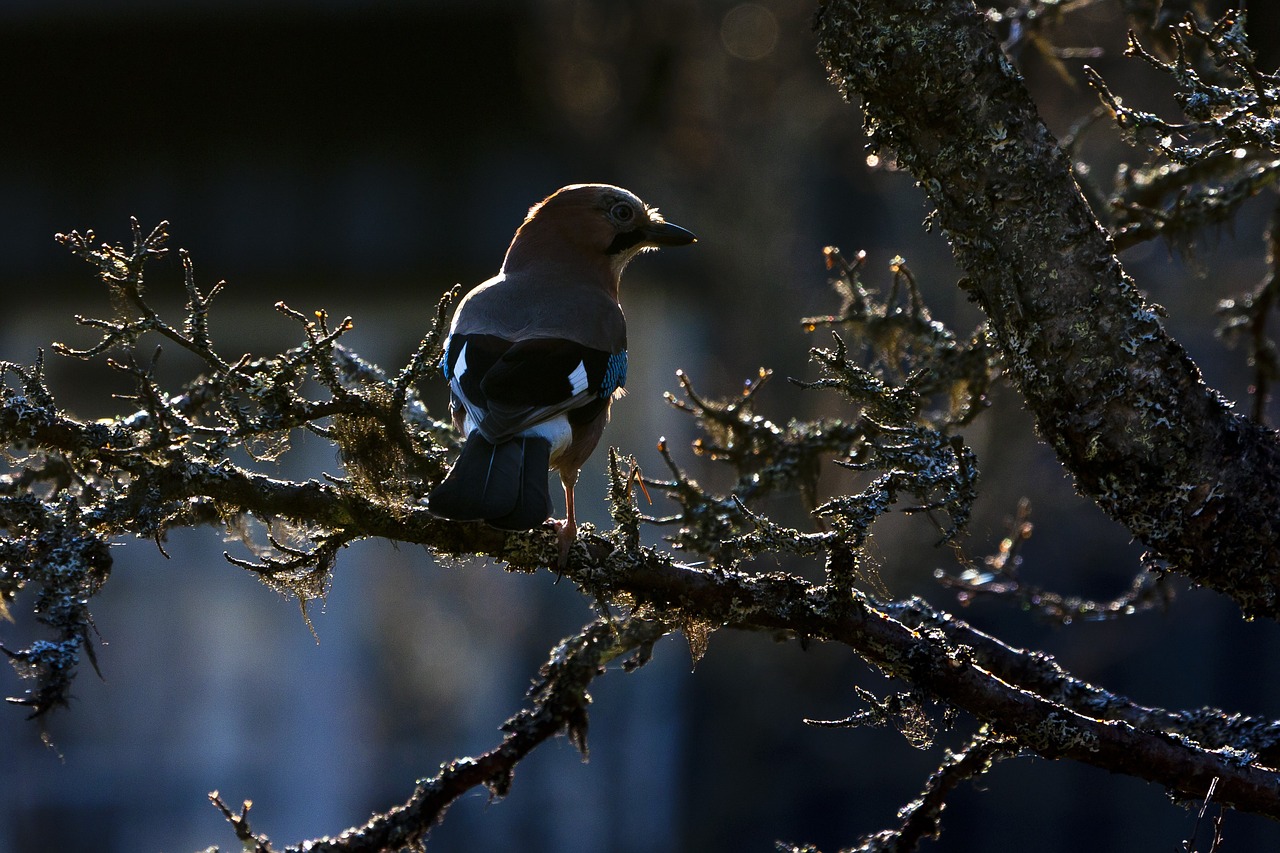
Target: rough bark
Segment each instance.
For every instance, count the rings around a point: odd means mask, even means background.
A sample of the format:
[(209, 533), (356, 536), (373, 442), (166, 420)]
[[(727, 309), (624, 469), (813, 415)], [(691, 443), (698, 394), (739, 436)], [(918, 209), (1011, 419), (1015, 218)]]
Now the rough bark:
[(1170, 337), (1119, 262), (1113, 243), (1074, 182), (1067, 157), (1046, 127), (1017, 72), (973, 4), (964, 0), (837, 0), (822, 5), (816, 18), (820, 56), (846, 99), (860, 98), (871, 145), (890, 152), (915, 176), (931, 202), (965, 276), (960, 284), (986, 313), (1006, 364), (1046, 440), (1075, 479), (1075, 485), (1175, 569), (1199, 583), (1231, 596), (1248, 616), (1280, 616), (1280, 447), (1274, 433), (1238, 415), (1207, 385), (1183, 348)]

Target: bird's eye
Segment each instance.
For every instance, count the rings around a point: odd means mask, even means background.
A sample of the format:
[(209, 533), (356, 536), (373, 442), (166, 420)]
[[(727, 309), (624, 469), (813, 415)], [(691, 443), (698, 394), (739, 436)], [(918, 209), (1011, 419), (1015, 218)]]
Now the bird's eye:
[(631, 205), (624, 202), (619, 202), (612, 207), (610, 211), (611, 216), (619, 222), (623, 223), (630, 222), (635, 214), (634, 210)]

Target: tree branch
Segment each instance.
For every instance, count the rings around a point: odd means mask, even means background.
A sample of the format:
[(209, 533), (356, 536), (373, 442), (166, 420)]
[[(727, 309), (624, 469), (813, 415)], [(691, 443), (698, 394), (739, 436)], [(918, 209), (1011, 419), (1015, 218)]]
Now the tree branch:
[[(603, 674), (605, 665), (627, 653), (636, 654), (623, 665), (629, 671), (647, 662), (652, 645), (670, 629), (660, 622), (630, 618), (617, 622), (600, 619), (555, 647), (530, 690), (531, 705), (505, 722), (501, 728), (506, 734), (501, 744), (479, 756), (454, 760), (443, 765), (437, 775), (419, 783), (407, 802), (335, 837), (326, 837), (283, 848), (281, 853), (377, 853), (408, 848), (419, 850), (428, 832), (441, 820), (450, 806), (466, 792), (483, 784), (495, 799), (508, 794), (518, 762), (544, 741), (565, 732), (585, 759), (587, 752), (587, 688), (596, 677)], [(264, 836), (253, 835), (248, 823), (248, 803), (238, 815), (231, 812), (214, 792), (209, 796), (233, 826), (245, 849), (261, 853), (274, 853)]]
[[(1195, 714), (1148, 709), (1106, 691), (1072, 679), (1046, 656), (1014, 649), (919, 601), (886, 606), (842, 585), (818, 586), (786, 573), (752, 574), (720, 567), (705, 571), (675, 562), (669, 555), (638, 545), (633, 537), (591, 534), (574, 547), (562, 572), (588, 595), (630, 605), (635, 615), (669, 623), (775, 632), (845, 644), (887, 675), (902, 679), (1017, 740), (1020, 746), (1049, 759), (1068, 758), (1158, 783), (1182, 798), (1200, 800), (1217, 777), (1219, 803), (1280, 819), (1280, 780), (1275, 771), (1255, 761), (1255, 755), (1277, 756), (1277, 725), (1207, 712)], [(422, 545), (444, 554), (487, 554), (507, 562), (510, 570), (530, 572), (557, 565), (556, 532), (549, 526), (527, 533), (507, 533), (479, 523), (455, 523), (436, 518), (427, 511), (340, 484), (282, 481), (236, 468), (185, 460), (157, 466), (136, 465), (134, 489), (163, 505), (189, 506), (192, 498), (232, 507), (267, 518), (287, 518), (312, 530), (315, 537), (380, 537)], [(68, 420), (56, 429), (32, 431), (45, 449), (84, 452), (96, 442), (104, 445), (98, 426)], [(125, 496), (95, 511), (90, 523), (112, 527), (111, 518), (136, 511)], [(0, 408), (0, 424), (20, 401), (10, 397)], [(825, 545), (835, 553), (847, 547), (836, 541)], [(221, 515), (211, 512), (205, 522), (219, 522)]]
[(1280, 447), (1273, 433), (1233, 413), (1226, 401), (1204, 384), (1195, 363), (1165, 329), (1121, 266), (1112, 244), (1075, 184), (1068, 159), (1039, 117), (1036, 107), (986, 22), (969, 0), (833, 0), (822, 5), (816, 19), (820, 55), (844, 96), (861, 98), (873, 149), (890, 149), (922, 185), (966, 275), (961, 284), (986, 313), (1006, 367), (1036, 418), (1037, 425), (1081, 490), (1182, 574), (1232, 597), (1247, 615), (1280, 617)]

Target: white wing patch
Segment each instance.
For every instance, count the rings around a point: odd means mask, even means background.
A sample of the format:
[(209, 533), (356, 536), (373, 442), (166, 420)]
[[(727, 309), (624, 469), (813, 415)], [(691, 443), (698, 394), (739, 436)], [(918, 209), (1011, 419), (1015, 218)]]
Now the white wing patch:
[(460, 380), (467, 370), (466, 355), (466, 351), (468, 343), (464, 341), (453, 370), (454, 378)]
[(571, 385), (573, 396), (583, 393), (588, 387), (589, 381), (584, 361), (580, 361), (579, 365), (570, 373), (568, 378)]
[(462, 404), (465, 412), (464, 416), (463, 433), (468, 436), (477, 429), (479, 424), (484, 418), (485, 413), (471, 402), (466, 396), (461, 387), (461, 379), (468, 369), (465, 356), (468, 343), (464, 341), (456, 360), (450, 381), (450, 387), (453, 394)]

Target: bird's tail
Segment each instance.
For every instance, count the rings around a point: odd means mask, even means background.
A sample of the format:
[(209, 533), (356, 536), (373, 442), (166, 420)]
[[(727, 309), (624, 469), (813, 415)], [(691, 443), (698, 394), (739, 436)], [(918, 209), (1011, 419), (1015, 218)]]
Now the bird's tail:
[(496, 527), (511, 530), (526, 530), (538, 526), (551, 515), (551, 505), (548, 485), (549, 441), (536, 437), (519, 437), (495, 445), (474, 431), (468, 438), (458, 459), (443, 482), (430, 493), (428, 507), (435, 515), (457, 520), (484, 520)]

